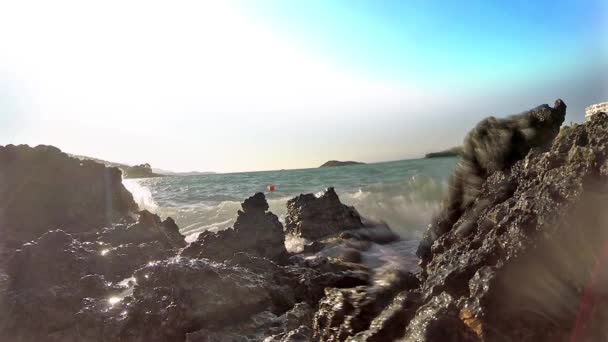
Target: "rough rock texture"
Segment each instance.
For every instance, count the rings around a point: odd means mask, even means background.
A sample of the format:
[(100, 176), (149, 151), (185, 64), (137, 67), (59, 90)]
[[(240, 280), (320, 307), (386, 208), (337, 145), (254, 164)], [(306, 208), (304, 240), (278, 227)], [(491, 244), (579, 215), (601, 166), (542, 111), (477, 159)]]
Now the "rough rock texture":
[[(394, 323), (402, 327), (402, 322), (393, 318), (393, 315), (404, 319), (413, 316), (414, 310), (405, 310), (406, 306), (412, 307), (410, 302), (416, 301), (418, 297), (414, 294), (409, 294), (407, 299), (398, 304), (394, 304), (393, 297), (400, 292), (416, 288), (419, 284), (418, 280), (412, 273), (406, 272), (393, 271), (386, 274), (377, 275), (373, 285), (342, 289), (328, 287), (325, 291), (325, 296), (319, 303), (319, 308), (314, 318), (313, 325), (313, 332), (315, 340), (328, 341), (342, 341), (364, 331), (359, 337), (363, 339), (365, 333), (365, 341), (384, 340), (400, 336), (384, 326)], [(393, 307), (378, 319), (372, 322), (373, 318), (381, 314), (390, 305), (398, 305), (401, 310), (398, 314)], [(373, 323), (373, 331), (365, 331), (371, 328)]]
[(431, 341), (435, 342), (472, 342), (479, 341), (478, 337), (473, 330), (468, 327), (459, 317), (458, 310), (453, 298), (448, 293), (443, 293), (434, 297), (418, 309), (415, 316), (407, 327), (405, 336), (401, 339), (404, 341), (421, 342)]
[[(608, 215), (605, 211), (608, 201), (608, 115), (599, 114), (586, 123), (569, 129), (567, 133), (558, 137), (547, 152), (535, 148), (511, 167), (496, 171), (487, 178), (472, 205), (464, 211), (453, 227), (469, 226), (466, 231), (453, 229), (439, 238), (432, 247), (423, 288), (426, 298), (432, 298), (444, 291), (457, 300), (460, 314), (482, 340), (492, 341), (504, 338), (521, 341), (566, 340), (573, 332), (584, 290), (591, 282), (597, 260), (602, 260), (601, 251), (608, 240)], [(594, 324), (594, 318), (606, 314), (604, 306), (585, 320), (590, 326), (579, 334), (590, 340), (606, 340), (608, 331)], [(588, 289), (596, 299), (595, 303), (605, 301), (608, 282), (601, 271), (600, 284)]]
[[(426, 248), (419, 287), (402, 291), (385, 307), (386, 299), (377, 300), (368, 288), (341, 290), (329, 290), (316, 315), (312, 333), (321, 341), (366, 341), (398, 339), (406, 341), (608, 341), (608, 330), (605, 325), (608, 314), (608, 273), (605, 269), (608, 262), (608, 183), (608, 115), (601, 113), (593, 116), (589, 122), (566, 129), (543, 149), (541, 142), (555, 136), (553, 114), (561, 123), (565, 106), (558, 100), (554, 110), (544, 106), (518, 118), (528, 120), (530, 115), (546, 114), (549, 125), (546, 129), (536, 126), (536, 134), (527, 133), (526, 137), (536, 137), (532, 145), (529, 140), (507, 139), (499, 153), (483, 153), (485, 174), (467, 195), (460, 193), (459, 203), (469, 202), (466, 206), (459, 207), (457, 216), (451, 216), (453, 207), (447, 206), (439, 217), (452, 223)], [(485, 128), (487, 136), (509, 135), (502, 124)], [(364, 314), (365, 302), (380, 303), (381, 309)], [(378, 340), (377, 331), (382, 331), (385, 336)]]
[[(176, 341), (310, 341), (312, 337), (312, 316), (326, 288), (346, 288), (367, 285), (371, 282), (371, 271), (359, 263), (361, 258), (333, 256), (328, 253), (289, 256), (285, 249), (283, 228), (277, 217), (268, 211), (268, 205), (263, 194), (259, 193), (244, 201), (233, 229), (215, 234), (206, 232), (194, 243), (187, 246), (174, 221), (169, 218), (163, 221), (157, 216), (146, 211), (126, 210), (123, 216), (113, 216), (97, 221), (82, 219), (89, 226), (80, 229), (75, 222), (58, 220), (66, 230), (55, 230), (52, 224), (43, 229), (42, 221), (27, 222), (16, 232), (25, 236), (33, 236), (32, 241), (19, 244), (16, 238), (0, 264), (0, 336), (11, 341)], [(348, 241), (348, 248), (358, 245), (362, 251), (376, 240), (389, 240), (393, 234), (388, 227), (382, 226), (335, 239), (330, 248), (337, 248)], [(74, 161), (52, 148), (46, 148), (43, 154), (58, 155), (55, 168), (76, 173)], [(43, 189), (47, 198), (66, 196), (66, 189), (49, 186)], [(79, 215), (95, 217), (107, 207), (85, 207)], [(81, 194), (84, 204), (99, 195), (94, 191)], [(33, 186), (19, 196), (31, 199), (35, 194)], [(13, 172), (11, 182), (28, 183)], [(10, 219), (19, 218), (25, 222), (27, 217), (14, 214)], [(123, 191), (122, 186), (107, 191)], [(341, 208), (340, 203), (327, 202)], [(0, 164), (1, 173), (7, 174)], [(328, 248), (322, 243), (320, 250)], [(108, 193), (110, 199), (116, 194)]]
[(236, 252), (245, 252), (252, 255), (264, 257), (279, 261), (284, 259), (287, 255), (285, 247), (285, 237), (282, 226), (277, 216), (270, 212), (266, 212), (269, 208), (263, 193), (256, 193), (255, 195), (247, 199), (241, 204), (243, 211), (238, 211), (236, 221), (233, 228), (218, 232), (204, 232), (199, 235), (197, 240), (193, 242), (180, 253), (183, 257), (207, 258), (218, 261), (223, 261), (231, 258)]
[[(108, 298), (124, 293), (126, 284), (119, 284), (122, 280), (131, 276), (135, 270), (156, 260), (166, 259), (175, 255), (178, 248), (168, 248), (160, 241), (153, 241), (146, 239), (138, 241), (130, 239), (127, 243), (121, 244), (117, 240), (115, 246), (100, 241), (94, 242), (82, 242), (62, 230), (48, 231), (37, 239), (22, 246), (11, 254), (5, 267), (8, 278), (7, 287), (0, 292), (0, 335), (13, 337), (17, 341), (43, 340), (62, 341), (73, 335), (63, 335), (59, 332), (75, 325), (80, 321), (79, 313), (93, 302), (107, 303)], [(142, 225), (141, 221), (132, 225)], [(157, 216), (153, 222), (159, 221)], [(149, 231), (156, 227), (148, 227)]]
[(187, 246), (184, 237), (180, 232), (178, 227), (170, 216), (162, 222), (158, 216), (147, 211), (148, 210), (144, 210), (138, 213), (139, 217), (135, 224), (124, 224), (114, 225), (104, 229), (96, 240), (116, 246), (127, 243), (135, 243), (158, 242), (162, 244), (163, 248), (181, 248)]
[(322, 195), (318, 197), (313, 194), (304, 194), (291, 199), (287, 203), (286, 232), (290, 234), (310, 240), (315, 240), (326, 236), (344, 231), (364, 227), (361, 218), (355, 209), (341, 203), (334, 189), (329, 187)]
[(137, 207), (130, 193), (123, 187), (120, 170), (90, 161), (72, 158), (55, 147), (42, 145), (32, 148), (26, 145), (8, 145), (0, 148), (0, 240), (5, 246), (13, 248), (38, 237), (50, 229), (61, 229), (73, 233), (90, 231), (128, 217), (130, 213), (136, 211)]
[(103, 257), (105, 270), (103, 274), (109, 279), (115, 281), (130, 277), (135, 269), (150, 262), (165, 259), (176, 255), (180, 248), (184, 247), (186, 243), (173, 219), (168, 218), (163, 221), (156, 215), (144, 210), (139, 213), (139, 218), (135, 223), (127, 224), (117, 224), (105, 228), (94, 237), (100, 253)]
[(503, 119), (492, 117), (482, 120), (464, 139), (460, 161), (450, 180), (450, 187), (448, 195), (444, 203), (444, 208), (425, 235), (417, 253), (424, 263), (428, 261), (430, 246), (440, 236), (453, 228), (466, 232), (469, 228), (467, 221), (461, 226), (454, 225), (459, 219), (464, 211), (468, 209), (480, 193), (481, 187), (486, 178), (497, 171), (508, 169), (517, 161), (522, 159), (532, 147), (542, 147), (550, 144), (557, 134), (565, 118), (566, 106), (563, 101), (557, 99), (553, 108), (546, 105), (542, 105), (526, 112)]
[(30, 243), (25, 244), (13, 254), (7, 263), (7, 273), (11, 275), (10, 282), (11, 288), (18, 290), (30, 288), (46, 288), (58, 285), (71, 283), (77, 281), (82, 277), (88, 274), (102, 273), (101, 264), (103, 257), (95, 249), (97, 245), (89, 243), (80, 244), (70, 235), (60, 230), (46, 232), (38, 239)]
[(312, 309), (308, 304), (302, 303), (298, 303), (290, 310), (281, 315), (277, 315), (268, 311), (263, 311), (252, 316), (251, 319), (242, 324), (230, 327), (229, 329), (221, 331), (214, 331), (203, 329), (187, 335), (186, 342), (200, 342), (215, 341), (219, 342), (230, 341), (236, 341), (247, 342), (252, 341), (283, 342), (310, 341), (311, 335), (311, 330), (309, 324), (312, 319)]
[(130, 291), (128, 283), (122, 280), (130, 277), (135, 270), (151, 262), (172, 257), (186, 244), (174, 221), (169, 218), (163, 221), (157, 216), (146, 211), (139, 212), (129, 192), (122, 186), (120, 171), (94, 162), (71, 158), (54, 147), (46, 146), (30, 147), (9, 145), (0, 149), (0, 261), (0, 337), (12, 341), (73, 341), (88, 340), (73, 332), (75, 327), (85, 321), (83, 313), (96, 311), (94, 322), (103, 323), (102, 317), (111, 312), (108, 302), (108, 298), (121, 296)]
[(232, 267), (199, 259), (178, 258), (178, 259), (153, 263), (137, 271), (134, 275), (136, 282), (132, 297), (127, 298), (127, 302), (123, 304), (128, 313), (124, 328), (118, 335), (124, 340), (133, 341), (165, 341), (184, 340), (186, 333), (205, 328), (210, 328), (227, 321), (234, 323), (244, 320), (272, 305), (273, 292), (265, 276), (240, 267)]
[(51, 340), (51, 333), (76, 323), (76, 314), (84, 304), (84, 297), (103, 297), (120, 292), (120, 289), (107, 282), (103, 274), (107, 269), (104, 264), (104, 258), (96, 251), (97, 245), (90, 243), (80, 243), (70, 235), (60, 230), (47, 232), (34, 242), (25, 244), (11, 256), (7, 263), (8, 285), (0, 294), (0, 336), (4, 336), (12, 341)]
[[(306, 194), (289, 201), (288, 232), (306, 238), (323, 237), (322, 241), (313, 241), (306, 253), (285, 257), (281, 227), (260, 193), (244, 201), (233, 232), (208, 236), (182, 250), (181, 256), (174, 256), (184, 243), (173, 222), (142, 211), (139, 220), (105, 226), (87, 234), (54, 230), (20, 246), (6, 263), (6, 276), (0, 273), (0, 336), (11, 341), (264, 341), (603, 341), (608, 340), (608, 271), (608, 143), (608, 114), (595, 114), (588, 123), (564, 129), (558, 136), (554, 126), (563, 120), (564, 103), (557, 101), (554, 109), (544, 106), (509, 120), (486, 120), (470, 134), (468, 156), (452, 181), (453, 188), (438, 219), (445, 228), (431, 227), (433, 239), (424, 241), (423, 268), (416, 275), (388, 262), (381, 266), (369, 261), (379, 236), (388, 236), (387, 229), (365, 231), (356, 211), (341, 204), (332, 189), (319, 198)], [(267, 243), (271, 252), (256, 248), (259, 243)]]

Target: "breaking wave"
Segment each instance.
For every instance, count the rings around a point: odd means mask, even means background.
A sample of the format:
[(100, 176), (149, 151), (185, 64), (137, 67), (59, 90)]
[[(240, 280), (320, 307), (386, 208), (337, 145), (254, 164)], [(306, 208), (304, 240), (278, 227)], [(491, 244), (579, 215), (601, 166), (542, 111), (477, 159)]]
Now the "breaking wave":
[[(446, 182), (424, 176), (416, 175), (403, 182), (386, 184), (379, 183), (366, 186), (355, 190), (347, 191), (336, 190), (342, 202), (355, 207), (363, 217), (370, 220), (386, 222), (396, 233), (407, 239), (418, 239), (434, 214), (439, 210), (440, 200), (446, 188)], [(154, 197), (154, 191), (135, 180), (124, 180), (125, 186), (133, 195), (140, 208), (149, 210), (158, 214), (163, 217), (169, 216), (174, 218), (188, 241), (195, 240), (199, 233), (207, 230), (216, 231), (231, 227), (236, 219), (237, 211), (241, 209), (240, 202), (249, 195), (245, 195), (241, 198), (217, 201), (211, 200), (207, 197), (200, 201), (187, 201), (180, 203), (179, 198), (189, 191), (183, 188), (178, 191), (182, 193), (173, 196), (163, 193), (164, 200), (168, 205), (159, 205)], [(270, 209), (283, 223), (287, 211), (286, 202), (298, 194), (286, 196), (276, 196), (276, 194), (266, 194)]]

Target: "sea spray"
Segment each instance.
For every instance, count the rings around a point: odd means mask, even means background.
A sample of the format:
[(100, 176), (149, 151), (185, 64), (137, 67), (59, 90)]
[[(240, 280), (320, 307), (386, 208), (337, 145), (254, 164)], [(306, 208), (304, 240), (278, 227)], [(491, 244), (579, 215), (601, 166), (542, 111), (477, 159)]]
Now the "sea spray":
[(342, 202), (355, 207), (363, 217), (374, 220), (386, 222), (396, 233), (407, 239), (418, 239), (433, 215), (439, 210), (441, 197), (447, 186), (446, 182), (439, 182), (431, 178), (422, 176), (414, 176), (405, 182), (396, 184), (381, 184), (369, 187), (365, 191), (361, 189), (355, 192), (348, 192), (339, 194)]
[(302, 193), (316, 193), (330, 186), (334, 186), (343, 203), (354, 206), (364, 218), (388, 223), (395, 232), (405, 239), (419, 239), (434, 213), (439, 209), (441, 199), (447, 187), (447, 178), (456, 162), (455, 158), (403, 161), (322, 169), (294, 170), (194, 176), (154, 178), (124, 181), (125, 187), (131, 191), (140, 208), (149, 210), (163, 217), (173, 217), (190, 242), (205, 230), (218, 231), (232, 226), (243, 199), (259, 191), (265, 192), (267, 184), (276, 184), (276, 192), (266, 193), (270, 209), (283, 223), (286, 213), (286, 201)]
[(123, 179), (123, 184), (125, 187), (133, 196), (134, 201), (135, 201), (141, 210), (145, 209), (154, 212), (158, 207), (154, 200), (150, 189), (142, 185), (135, 180), (131, 179)]

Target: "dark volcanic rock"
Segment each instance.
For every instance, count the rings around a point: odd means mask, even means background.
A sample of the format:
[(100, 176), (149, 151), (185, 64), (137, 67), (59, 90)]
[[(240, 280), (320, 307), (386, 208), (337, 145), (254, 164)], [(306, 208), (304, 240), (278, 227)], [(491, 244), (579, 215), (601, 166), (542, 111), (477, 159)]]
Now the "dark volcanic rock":
[(357, 335), (363, 341), (381, 341), (399, 337), (405, 332), (402, 319), (412, 318), (417, 306), (410, 302), (417, 302), (419, 296), (415, 293), (407, 294), (402, 294), (403, 299), (397, 300), (392, 298), (399, 292), (416, 288), (419, 284), (418, 279), (411, 273), (397, 272), (389, 274), (378, 276), (373, 286), (362, 286), (347, 289), (329, 288), (325, 290), (325, 296), (319, 303), (319, 309), (315, 315), (313, 323), (313, 332), (315, 340), (324, 341), (343, 341), (350, 337)]
[(93, 244), (80, 244), (68, 234), (60, 230), (47, 232), (35, 241), (25, 244), (11, 256), (7, 264), (7, 272), (10, 277), (10, 288), (17, 290), (32, 288), (44, 289), (54, 286), (76, 282), (85, 275), (102, 273), (101, 262), (104, 258), (93, 249), (97, 246)]
[(0, 271), (0, 339), (14, 341), (192, 341), (369, 341), (608, 341), (608, 273), (605, 266), (608, 258), (608, 114), (598, 113), (585, 123), (557, 132), (566, 107), (558, 100), (554, 108), (543, 106), (507, 120), (486, 119), (465, 140), (465, 157), (454, 175), (446, 204), (421, 245), (422, 272), (414, 274), (388, 261), (379, 268), (369, 259), (381, 242), (391, 241), (389, 228), (366, 229), (355, 209), (342, 205), (332, 188), (322, 196), (302, 195), (289, 201), (287, 229), (290, 234), (317, 241), (306, 248), (309, 253), (286, 256), (282, 227), (261, 193), (245, 200), (233, 229), (215, 234), (205, 233), (175, 257), (175, 252), (185, 244), (172, 219), (163, 221), (144, 210), (136, 223), (131, 219), (95, 230), (73, 227), (68, 232), (54, 230), (18, 247)]
[(60, 230), (47, 232), (35, 241), (25, 244), (13, 254), (7, 263), (7, 273), (9, 277), (8, 287), (0, 295), (0, 335), (15, 341), (45, 340), (52, 341), (62, 341), (53, 337), (53, 332), (77, 323), (77, 313), (85, 304), (85, 298), (101, 298), (122, 291), (107, 281), (103, 275), (107, 269), (104, 264), (104, 258), (95, 249), (98, 245), (91, 243), (80, 243), (70, 235)]
[(310, 341), (311, 336), (310, 323), (312, 320), (312, 309), (306, 303), (298, 303), (289, 311), (281, 315), (276, 315), (269, 311), (265, 311), (255, 314), (247, 322), (219, 331), (214, 331), (203, 329), (193, 333), (187, 334), (186, 342), (204, 342), (215, 341), (220, 342), (229, 341), (255, 342), (253, 341), (282, 342)]
[(300, 195), (288, 201), (287, 206), (288, 211), (285, 219), (286, 225), (286, 233), (290, 234), (310, 240), (315, 240), (326, 236), (344, 231), (364, 227), (361, 218), (355, 209), (341, 203), (333, 187), (327, 189), (319, 198), (312, 194), (306, 194)]
[(79, 321), (78, 312), (96, 297), (107, 306), (107, 298), (114, 295), (118, 295), (122, 289), (106, 282), (103, 276), (91, 275), (82, 277), (76, 282), (69, 285), (54, 286), (49, 288), (31, 289), (22, 289), (18, 291), (9, 291), (3, 294), (0, 300), (0, 335), (3, 341), (14, 341), (18, 342), (41, 341), (57, 342), (72, 341), (94, 341), (93, 339), (87, 340), (64, 334), (64, 330), (75, 325)]
[(240, 267), (233, 267), (200, 259), (177, 258), (177, 259), (153, 263), (137, 271), (134, 275), (137, 282), (132, 297), (122, 304), (128, 312), (124, 328), (118, 335), (124, 341), (167, 341), (184, 340), (187, 333), (205, 328), (212, 329), (218, 325), (235, 324), (246, 320), (256, 313), (263, 311), (272, 305), (272, 288), (267, 285), (271, 282), (265, 276)]
[[(604, 304), (608, 298), (608, 282), (605, 271), (597, 269), (596, 262), (604, 258), (601, 252), (608, 242), (608, 215), (604, 209), (608, 204), (608, 115), (599, 114), (588, 122), (569, 129), (555, 139), (548, 150), (531, 149), (523, 159), (507, 164), (487, 175), (469, 206), (465, 207), (449, 229), (435, 241), (427, 256), (422, 287), (425, 305), (417, 311), (420, 318), (430, 303), (443, 303), (449, 296), (452, 309), (434, 313), (433, 320), (444, 329), (456, 326), (456, 315), (480, 341), (563, 341), (571, 339), (590, 341), (607, 340), (608, 332), (602, 323), (608, 313)], [(414, 318), (408, 329), (413, 335), (423, 320)], [(497, 166), (505, 160), (499, 154)]]
[(158, 242), (162, 244), (163, 248), (181, 248), (186, 246), (186, 243), (173, 219), (169, 217), (162, 222), (158, 216), (147, 211), (148, 210), (144, 210), (138, 213), (139, 217), (136, 223), (132, 224), (115, 225), (105, 229), (100, 233), (97, 240), (106, 243), (116, 246), (123, 244), (134, 243)]
[(329, 258), (314, 258), (316, 259), (294, 260), (294, 264), (285, 267), (282, 272), (282, 282), (288, 284), (293, 291), (297, 301), (304, 301), (315, 308), (319, 301), (324, 296), (325, 288), (350, 288), (363, 285), (369, 285), (370, 281), (370, 277), (369, 270), (364, 267), (357, 264), (343, 262), (337, 259)]
[(119, 280), (129, 277), (135, 269), (153, 261), (163, 260), (176, 255), (180, 248), (184, 247), (186, 243), (173, 219), (168, 218), (163, 221), (156, 215), (145, 210), (140, 212), (137, 222), (129, 224), (118, 224), (105, 228), (97, 234), (96, 239), (101, 255), (103, 255), (104, 275), (111, 280)]
[(471, 342), (480, 341), (479, 337), (460, 319), (458, 309), (452, 297), (446, 293), (443, 293), (434, 297), (417, 311), (415, 316), (411, 321), (407, 328), (403, 341), (422, 342)]
[[(462, 149), (462, 157), (455, 171), (450, 180), (450, 188), (449, 193), (444, 203), (444, 208), (425, 235), (417, 253), (424, 263), (428, 261), (431, 245), (437, 238), (454, 227), (462, 232), (466, 232), (468, 228), (468, 223), (458, 226), (453, 226), (460, 218), (464, 211), (468, 209), (476, 199), (486, 178), (495, 172), (507, 169), (526, 155), (531, 148), (547, 146), (555, 138), (565, 117), (566, 106), (559, 98), (552, 109), (547, 105), (542, 105), (531, 110), (505, 119), (498, 119), (492, 116), (483, 120), (465, 137)], [(505, 194), (507, 197), (512, 189), (505, 189)]]
[(368, 329), (356, 334), (353, 340), (357, 341), (376, 342), (391, 341), (400, 338), (405, 333), (404, 322), (409, 322), (419, 306), (420, 294), (415, 291), (404, 291), (395, 296), (389, 305), (382, 310), (371, 322)]
[[(605, 320), (608, 315), (608, 274), (603, 266), (608, 258), (608, 213), (604, 210), (608, 205), (608, 114), (598, 114), (587, 123), (568, 128), (543, 149), (541, 145), (556, 135), (555, 126), (562, 121), (564, 105), (558, 100), (555, 109), (541, 107), (517, 118), (524, 121), (523, 127), (536, 127), (534, 132), (524, 131), (526, 140), (514, 139), (519, 133), (505, 129), (501, 123), (484, 134), (509, 137), (500, 149), (489, 148), (498, 142), (481, 143), (472, 155), (482, 171), (473, 190), (454, 199), (455, 192), (450, 193), (449, 203), (469, 203), (458, 207), (457, 216), (450, 216), (454, 207), (446, 206), (439, 217), (450, 223), (431, 245), (423, 245), (426, 251), (419, 287), (403, 290), (390, 301), (376, 298), (370, 287), (341, 290), (328, 290), (315, 317), (314, 336), (323, 341), (373, 341), (399, 339), (409, 341), (602, 341), (608, 339)], [(540, 118), (548, 122), (547, 126), (529, 123)], [(477, 142), (483, 134), (478, 131), (471, 134)], [(455, 171), (459, 178), (465, 176), (463, 169)]]
[(277, 216), (270, 212), (266, 212), (268, 205), (263, 193), (256, 193), (255, 195), (245, 200), (242, 204), (243, 211), (238, 210), (238, 216), (233, 228), (218, 232), (202, 232), (197, 239), (181, 251), (181, 257), (207, 258), (218, 261), (222, 261), (232, 258), (235, 253), (244, 252), (252, 255), (265, 257), (279, 261), (284, 259), (287, 255), (285, 247), (285, 238), (282, 225)]
[[(117, 282), (130, 276), (134, 270), (149, 262), (174, 256), (178, 248), (185, 246), (184, 240), (173, 220), (169, 218), (162, 222), (158, 216), (145, 211), (140, 212), (138, 222), (133, 221), (137, 208), (131, 195), (123, 186), (120, 171), (92, 161), (75, 159), (51, 146), (28, 147), (28, 145), (0, 147), (0, 253), (0, 274), (7, 275), (7, 296), (0, 300), (1, 309), (6, 309), (7, 314), (20, 317), (18, 307), (8, 304), (28, 302), (25, 308), (48, 304), (50, 310), (30, 313), (33, 318), (51, 323), (71, 316), (78, 311), (84, 297), (96, 297), (81, 280), (87, 277), (101, 277), (106, 287), (112, 288), (110, 282)], [(44, 335), (45, 331), (42, 327), (34, 331)], [(28, 331), (27, 325), (22, 325), (22, 331)], [(55, 314), (53, 310), (64, 312)]]
[(72, 158), (55, 147), (42, 145), (32, 148), (26, 145), (8, 145), (0, 148), (0, 241), (13, 248), (38, 237), (50, 229), (61, 229), (72, 233), (89, 231), (128, 217), (130, 213), (136, 211), (137, 207), (130, 193), (123, 187), (120, 170), (90, 161)]

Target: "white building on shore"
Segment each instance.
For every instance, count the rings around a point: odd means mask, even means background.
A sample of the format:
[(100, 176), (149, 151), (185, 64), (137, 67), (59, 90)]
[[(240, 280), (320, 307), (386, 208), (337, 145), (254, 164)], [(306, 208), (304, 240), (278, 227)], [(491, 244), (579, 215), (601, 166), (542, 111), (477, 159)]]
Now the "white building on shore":
[(605, 102), (601, 103), (595, 104), (586, 108), (585, 111), (586, 115), (585, 116), (587, 120), (593, 115), (598, 114), (596, 113), (603, 112), (608, 113), (608, 102)]

